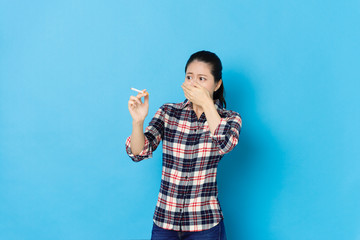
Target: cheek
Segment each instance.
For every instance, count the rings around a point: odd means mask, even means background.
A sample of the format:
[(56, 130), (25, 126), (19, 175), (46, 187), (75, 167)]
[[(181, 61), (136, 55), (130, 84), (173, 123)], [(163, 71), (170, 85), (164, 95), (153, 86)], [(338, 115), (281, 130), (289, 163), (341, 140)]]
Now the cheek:
[(212, 96), (214, 91), (212, 91), (214, 90), (210, 87), (205, 86), (205, 87), (211, 96)]
[(202, 86), (206, 88), (210, 93), (213, 93), (214, 92), (214, 88), (216, 88), (211, 84), (207, 83), (203, 83)]

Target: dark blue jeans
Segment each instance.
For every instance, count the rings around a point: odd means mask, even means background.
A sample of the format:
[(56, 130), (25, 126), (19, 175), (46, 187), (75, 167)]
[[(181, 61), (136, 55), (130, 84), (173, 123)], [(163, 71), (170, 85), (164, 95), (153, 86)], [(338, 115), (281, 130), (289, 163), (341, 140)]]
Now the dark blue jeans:
[(224, 222), (222, 219), (221, 222), (215, 226), (207, 230), (196, 232), (187, 232), (168, 230), (158, 227), (154, 222), (153, 224), (152, 235), (151, 240), (206, 240), (226, 240), (226, 236)]

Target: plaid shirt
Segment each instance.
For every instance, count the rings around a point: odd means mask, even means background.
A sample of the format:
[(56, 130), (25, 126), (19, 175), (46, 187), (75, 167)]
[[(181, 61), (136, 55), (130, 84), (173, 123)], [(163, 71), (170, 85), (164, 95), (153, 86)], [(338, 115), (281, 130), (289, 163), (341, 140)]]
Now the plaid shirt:
[(241, 116), (235, 112), (223, 109), (219, 101), (216, 101), (215, 106), (221, 118), (220, 123), (213, 134), (211, 133), (204, 112), (198, 120), (189, 100), (175, 104), (165, 104), (158, 110), (145, 131), (145, 144), (143, 150), (137, 155), (133, 155), (130, 148), (130, 136), (126, 141), (126, 151), (133, 161), (137, 162), (152, 157), (152, 153), (158, 146), (161, 140), (163, 141), (163, 156), (161, 185), (153, 220), (156, 225), (165, 229), (179, 231), (189, 231), (193, 232), (206, 230), (218, 224), (224, 217), (219, 203), (216, 177), (218, 164), (223, 155), (232, 150), (237, 144), (242, 123)]

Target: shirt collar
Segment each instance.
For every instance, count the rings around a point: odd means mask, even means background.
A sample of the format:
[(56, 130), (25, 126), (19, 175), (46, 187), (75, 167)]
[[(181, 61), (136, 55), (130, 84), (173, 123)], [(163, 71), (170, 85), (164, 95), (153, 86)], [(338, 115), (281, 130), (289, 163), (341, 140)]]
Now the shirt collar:
[(191, 106), (191, 102), (187, 99), (184, 99), (186, 100), (182, 102), (181, 108), (183, 109), (188, 106)]
[[(216, 98), (215, 102), (215, 106), (216, 110), (220, 111), (221, 110), (223, 109), (223, 106), (218, 98), (217, 100)], [(182, 106), (182, 110), (183, 109), (188, 106), (191, 107), (192, 103), (187, 99), (185, 99), (184, 103), (183, 101), (181, 108)]]
[(215, 106), (217, 110), (222, 110), (223, 108), (223, 104), (219, 101), (221, 100), (217, 99), (215, 101)]

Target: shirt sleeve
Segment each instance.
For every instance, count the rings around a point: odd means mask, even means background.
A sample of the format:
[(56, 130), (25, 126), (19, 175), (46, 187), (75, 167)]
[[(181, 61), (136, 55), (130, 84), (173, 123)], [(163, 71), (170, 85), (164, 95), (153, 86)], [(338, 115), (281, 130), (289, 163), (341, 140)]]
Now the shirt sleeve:
[(138, 162), (152, 157), (153, 150), (154, 151), (155, 151), (159, 144), (162, 138), (164, 130), (165, 105), (163, 105), (155, 114), (148, 126), (146, 128), (144, 132), (145, 138), (144, 146), (142, 150), (138, 155), (134, 155), (132, 152), (130, 145), (131, 141), (131, 136), (129, 136), (126, 140), (125, 147), (126, 145), (126, 152), (131, 159), (135, 162)]
[(231, 116), (230, 117), (222, 118), (217, 128), (215, 130), (213, 135), (210, 131), (210, 135), (215, 143), (217, 144), (219, 151), (220, 154), (225, 154), (229, 152), (237, 145), (242, 125), (242, 121), (241, 116), (237, 113), (233, 112)]

